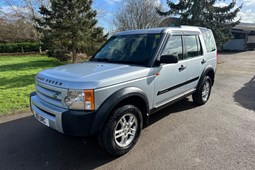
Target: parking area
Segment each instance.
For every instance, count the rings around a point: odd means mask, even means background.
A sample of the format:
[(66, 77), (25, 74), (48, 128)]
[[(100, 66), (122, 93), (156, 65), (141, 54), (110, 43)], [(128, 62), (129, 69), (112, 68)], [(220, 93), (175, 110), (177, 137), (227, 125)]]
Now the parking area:
[(151, 117), (149, 126), (144, 129), (140, 138), (136, 146), (127, 154), (118, 158), (113, 158), (100, 149), (94, 137), (86, 138), (82, 138), (63, 135), (42, 125), (33, 118), (30, 113), (0, 118), (0, 169), (92, 169), (96, 168), (101, 169), (199, 169), (254, 169), (255, 165), (255, 57), (255, 51), (238, 53), (226, 54), (220, 54), (215, 84), (209, 101), (206, 105), (198, 107), (194, 105), (190, 97), (175, 104), (159, 112)]

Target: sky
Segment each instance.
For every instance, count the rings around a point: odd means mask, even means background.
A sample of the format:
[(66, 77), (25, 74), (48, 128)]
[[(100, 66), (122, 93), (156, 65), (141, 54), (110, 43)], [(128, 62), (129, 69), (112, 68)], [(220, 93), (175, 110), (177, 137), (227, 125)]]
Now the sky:
[[(94, 0), (92, 7), (97, 10), (98, 16), (97, 15), (98, 21), (98, 25), (105, 28), (106, 32), (112, 30), (113, 28), (112, 23), (112, 19), (115, 11), (116, 11), (118, 4), (123, 0)], [(244, 5), (238, 15), (238, 18), (241, 18), (241, 22), (248, 23), (255, 23), (255, 0), (236, 0), (237, 4), (236, 7), (240, 6), (242, 4)], [(219, 1), (215, 4), (218, 6), (224, 6), (230, 3), (233, 0), (221, 0), (223, 1)], [(4, 2), (6, 0), (0, 0), (0, 9), (4, 10), (8, 10), (8, 6), (6, 6)], [(157, 3), (161, 3), (162, 5), (165, 9), (169, 9), (166, 3), (166, 0), (151, 0), (153, 1), (157, 1)], [(13, 0), (18, 3), (22, 1), (17, 0)], [(173, 0), (173, 2), (179, 1), (177, 0)]]
[[(111, 20), (113, 16), (115, 10), (117, 6), (120, 2), (122, 0), (94, 0), (93, 8), (94, 7), (97, 11), (98, 9), (98, 15), (99, 25), (103, 27), (107, 30), (110, 30), (111, 28)], [(255, 23), (255, 0), (236, 0), (237, 3), (236, 6), (237, 7), (243, 4), (243, 6), (241, 10), (238, 15), (239, 16), (237, 17), (242, 19), (241, 22), (248, 23)], [(218, 6), (224, 6), (230, 3), (233, 0), (221, 0), (223, 1), (219, 1), (215, 4)], [(166, 0), (155, 0), (158, 1), (162, 4), (164, 8), (169, 9), (166, 4)], [(178, 0), (173, 0), (173, 2), (176, 2)]]

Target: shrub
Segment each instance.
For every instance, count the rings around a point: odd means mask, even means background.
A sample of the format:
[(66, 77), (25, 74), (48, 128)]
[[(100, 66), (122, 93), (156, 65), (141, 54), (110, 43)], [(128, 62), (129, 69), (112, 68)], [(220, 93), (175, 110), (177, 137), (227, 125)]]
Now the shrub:
[(59, 60), (60, 61), (68, 61), (70, 58), (71, 57), (67, 55), (68, 53), (68, 51), (61, 49), (56, 49), (54, 50), (49, 50), (48, 49), (47, 54), (49, 57), (53, 57)]
[(39, 50), (40, 45), (39, 43), (31, 42), (21, 42), (17, 43), (0, 43), (0, 53), (10, 53), (27, 52), (38, 52)]

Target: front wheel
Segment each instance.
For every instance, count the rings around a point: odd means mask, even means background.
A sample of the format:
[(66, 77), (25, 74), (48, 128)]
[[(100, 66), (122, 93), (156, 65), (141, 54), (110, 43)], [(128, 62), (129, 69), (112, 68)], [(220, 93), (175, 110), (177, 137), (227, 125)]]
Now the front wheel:
[(208, 100), (210, 96), (212, 84), (212, 82), (209, 76), (205, 76), (202, 82), (202, 84), (196, 91), (192, 96), (193, 100), (196, 104), (201, 105), (205, 104)]
[(98, 138), (99, 142), (104, 149), (112, 155), (117, 156), (123, 155), (124, 154), (131, 150), (132, 148), (136, 143), (140, 135), (142, 128), (142, 116), (141, 112), (138, 108), (133, 105), (124, 105), (124, 106), (117, 108), (106, 123), (102, 131), (99, 135)]

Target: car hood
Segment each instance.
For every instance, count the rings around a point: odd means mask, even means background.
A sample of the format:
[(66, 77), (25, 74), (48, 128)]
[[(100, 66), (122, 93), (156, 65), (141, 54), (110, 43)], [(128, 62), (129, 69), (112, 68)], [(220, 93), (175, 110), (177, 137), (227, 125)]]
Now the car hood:
[(44, 70), (38, 73), (35, 80), (45, 84), (50, 84), (50, 85), (64, 88), (85, 89), (94, 89), (108, 86), (137, 79), (145, 77), (150, 76), (151, 69), (146, 67), (136, 66), (125, 64), (117, 64), (98, 62), (88, 62), (84, 63), (70, 64)]

